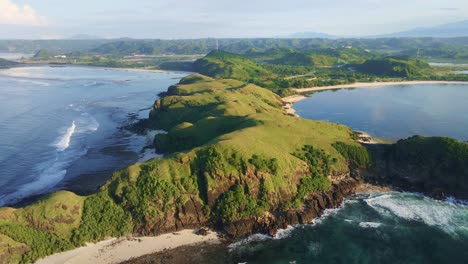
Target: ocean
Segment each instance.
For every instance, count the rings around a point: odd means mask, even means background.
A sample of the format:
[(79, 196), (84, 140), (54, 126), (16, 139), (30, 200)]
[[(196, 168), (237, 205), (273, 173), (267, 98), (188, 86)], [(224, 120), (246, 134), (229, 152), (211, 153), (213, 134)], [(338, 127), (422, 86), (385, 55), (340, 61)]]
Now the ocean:
[(394, 140), (405, 138), (415, 135), (430, 136), (443, 136), (452, 137), (464, 141), (468, 140), (468, 89), (468, 85), (452, 84), (431, 84), (429, 85), (401, 85), (370, 88), (331, 90), (315, 93), (306, 99), (298, 102), (294, 106), (300, 116), (308, 119), (321, 120), (343, 124), (348, 126), (355, 130), (364, 131), (373, 136)]
[(109, 178), (115, 170), (125, 167), (141, 159), (143, 146), (151, 144), (151, 138), (130, 133), (120, 127), (136, 122), (139, 118), (148, 118), (149, 110), (160, 92), (166, 91), (168, 86), (174, 84), (188, 73), (161, 73), (139, 72), (80, 67), (54, 67), (42, 66), (15, 68), (0, 71), (0, 206), (10, 205), (19, 202), (25, 198), (63, 189), (85, 194), (93, 192)]

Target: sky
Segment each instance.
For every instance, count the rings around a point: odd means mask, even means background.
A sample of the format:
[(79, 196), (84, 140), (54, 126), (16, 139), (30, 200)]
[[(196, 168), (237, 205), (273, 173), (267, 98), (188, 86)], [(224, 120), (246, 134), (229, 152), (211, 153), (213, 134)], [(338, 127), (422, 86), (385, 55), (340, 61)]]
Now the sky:
[(135, 38), (155, 38), (172, 39), (203, 38), (270, 37), (287, 35), (297, 32), (321, 32), (341, 36), (364, 36), (391, 33), (421, 27), (429, 27), (468, 19), (468, 0), (280, 0), (144, 0), (0, 0), (0, 39), (42, 39), (67, 38), (79, 34), (85, 34), (108, 38), (130, 37)]

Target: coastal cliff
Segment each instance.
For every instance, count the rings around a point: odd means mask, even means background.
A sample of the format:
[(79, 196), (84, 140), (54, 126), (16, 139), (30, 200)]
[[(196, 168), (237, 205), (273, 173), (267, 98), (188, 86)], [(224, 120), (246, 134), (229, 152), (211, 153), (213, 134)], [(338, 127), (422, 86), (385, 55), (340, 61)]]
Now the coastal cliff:
[(449, 197), (454, 197), (458, 199), (468, 199), (468, 143), (445, 137), (431, 137), (413, 136), (413, 137), (399, 141), (394, 144), (386, 145), (367, 145), (370, 153), (374, 160), (374, 166), (371, 174), (368, 174), (367, 181), (376, 182), (382, 184), (392, 185), (393, 187), (408, 191), (419, 192), (437, 199), (445, 199)]
[(0, 262), (27, 263), (47, 255), (81, 246), (86, 243), (130, 234), (139, 235), (156, 235), (188, 228), (210, 227), (223, 232), (233, 239), (260, 232), (271, 234), (289, 225), (309, 223), (326, 209), (339, 206), (345, 197), (353, 194), (360, 183), (367, 181), (398, 186), (408, 190), (415, 182), (408, 180), (406, 185), (399, 185), (396, 179), (416, 177), (419, 168), (444, 160), (444, 166), (430, 167), (426, 171), (436, 171), (436, 179), (455, 177), (452, 182), (463, 181), (459, 190), (452, 185), (442, 185), (442, 181), (434, 181), (431, 189), (443, 186), (444, 194), (464, 198), (466, 185), (467, 143), (445, 140), (433, 148), (423, 147), (417, 152), (410, 152), (429, 142), (424, 139), (403, 141), (393, 145), (366, 148), (358, 142), (357, 138), (349, 128), (338, 124), (308, 120), (289, 115), (284, 111), (282, 99), (272, 92), (252, 84), (230, 79), (214, 79), (200, 75), (193, 75), (182, 79), (179, 84), (172, 86), (164, 96), (155, 102), (148, 121), (143, 122), (151, 128), (167, 130), (168, 134), (158, 134), (154, 140), (155, 150), (166, 153), (165, 157), (135, 164), (117, 172), (96, 194), (84, 197), (68, 192), (56, 192), (25, 208), (0, 208)]

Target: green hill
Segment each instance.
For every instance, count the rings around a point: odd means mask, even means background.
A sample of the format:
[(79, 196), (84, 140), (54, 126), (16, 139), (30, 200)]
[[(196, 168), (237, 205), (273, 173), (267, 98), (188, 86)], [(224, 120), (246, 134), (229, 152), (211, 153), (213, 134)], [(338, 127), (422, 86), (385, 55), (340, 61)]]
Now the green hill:
[(275, 48), (267, 50), (263, 52), (252, 50), (247, 52), (246, 56), (263, 61), (269, 64), (297, 66), (317, 66), (321, 67), (328, 66), (333, 66), (338, 64), (361, 63), (373, 56), (373, 54), (361, 48), (350, 47), (334, 48), (315, 48), (305, 51), (299, 51), (294, 49), (282, 47), (283, 48)]
[(308, 195), (330, 189), (331, 183), (329, 176), (349, 174), (348, 162), (333, 145), (338, 141), (363, 149), (352, 138), (350, 129), (336, 124), (306, 120), (290, 116), (284, 112), (280, 98), (272, 92), (251, 84), (246, 85), (234, 80), (214, 80), (204, 76), (196, 75), (185, 78), (174, 88), (178, 95), (168, 96), (156, 101), (150, 120), (154, 126), (168, 131), (168, 135), (160, 135), (155, 138), (156, 148), (166, 152), (166, 157), (136, 164), (118, 172), (94, 195), (82, 197), (66, 192), (60, 192), (30, 206), (18, 209), (0, 208), (0, 260), (8, 262), (30, 262), (40, 257), (79, 246), (86, 242), (102, 240), (107, 237), (133, 233), (147, 235), (158, 234), (184, 228), (212, 225), (225, 230), (233, 236), (243, 235), (253, 231), (253, 227), (242, 232), (229, 231), (229, 224), (284, 210), (299, 210)]
[(437, 137), (427, 137), (415, 136), (405, 140), (401, 140), (394, 144), (383, 148), (380, 155), (374, 155), (377, 160), (377, 177), (381, 177), (380, 181), (385, 181), (406, 190), (410, 190), (424, 193), (431, 196), (443, 199), (449, 196), (454, 196), (460, 199), (468, 199), (468, 143), (449, 138)]
[(396, 77), (410, 78), (421, 77), (427, 75), (431, 73), (431, 68), (427, 62), (420, 60), (402, 56), (398, 57), (388, 57), (380, 59), (376, 59), (368, 60), (362, 64), (356, 66), (358, 71), (379, 76)]
[(270, 76), (270, 72), (254, 61), (243, 56), (223, 51), (218, 51), (216, 50), (211, 52), (205, 57), (197, 60), (194, 64), (196, 71), (205, 75), (216, 78), (231, 78), (241, 80), (247, 80), (255, 78), (264, 78)]
[(44, 49), (40, 49), (42, 50), (37, 51), (33, 57), (35, 59), (48, 59), (52, 57), (54, 55), (48, 51)]
[[(413, 138), (369, 152), (357, 142), (350, 128), (337, 124), (302, 119), (285, 113), (281, 98), (269, 90), (234, 79), (216, 79), (198, 74), (183, 78), (178, 85), (170, 87), (165, 96), (155, 102), (148, 121), (152, 129), (165, 129), (168, 134), (157, 135), (154, 140), (155, 149), (165, 152), (165, 157), (137, 163), (114, 173), (111, 179), (95, 194), (84, 197), (65, 191), (54, 193), (25, 208), (0, 208), (0, 263), (30, 263), (41, 257), (80, 246), (86, 243), (129, 234), (156, 235), (182, 229), (208, 226), (225, 232), (229, 237), (236, 238), (258, 232), (271, 233), (292, 224), (309, 223), (325, 209), (340, 205), (344, 196), (352, 194), (362, 171), (377, 175), (370, 179), (380, 182), (398, 183), (394, 178), (414, 178), (411, 184), (429, 184), (431, 189), (443, 188), (444, 194), (466, 194), (467, 144), (448, 139)], [(258, 65), (247, 59), (225, 52), (215, 52), (202, 62), (213, 64), (238, 61), (244, 67), (232, 69), (236, 76), (243, 76)], [(418, 178), (421, 168), (429, 177)], [(398, 173), (381, 178), (385, 171)], [(233, 65), (218, 66), (223, 71)]]
[(100, 54), (121, 55), (140, 54), (151, 55), (159, 53), (157, 49), (154, 47), (154, 43), (150, 42), (140, 41), (120, 41), (114, 42), (104, 44), (98, 47), (91, 50), (91, 52)]

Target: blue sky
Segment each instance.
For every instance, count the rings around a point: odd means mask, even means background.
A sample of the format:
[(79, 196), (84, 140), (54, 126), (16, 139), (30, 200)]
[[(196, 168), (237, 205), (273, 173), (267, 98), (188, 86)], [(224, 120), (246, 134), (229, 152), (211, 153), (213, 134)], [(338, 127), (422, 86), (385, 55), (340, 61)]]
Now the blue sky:
[(361, 36), (396, 32), (419, 27), (431, 26), (468, 19), (468, 0), (309, 0), (195, 0), (179, 0), (175, 1), (143, 0), (0, 0), (0, 38), (63, 38), (78, 34), (87, 34), (110, 38), (121, 37), (148, 38), (164, 38), (169, 39), (182, 38), (225, 37), (269, 37), (307, 31), (320, 32), (343, 36)]

